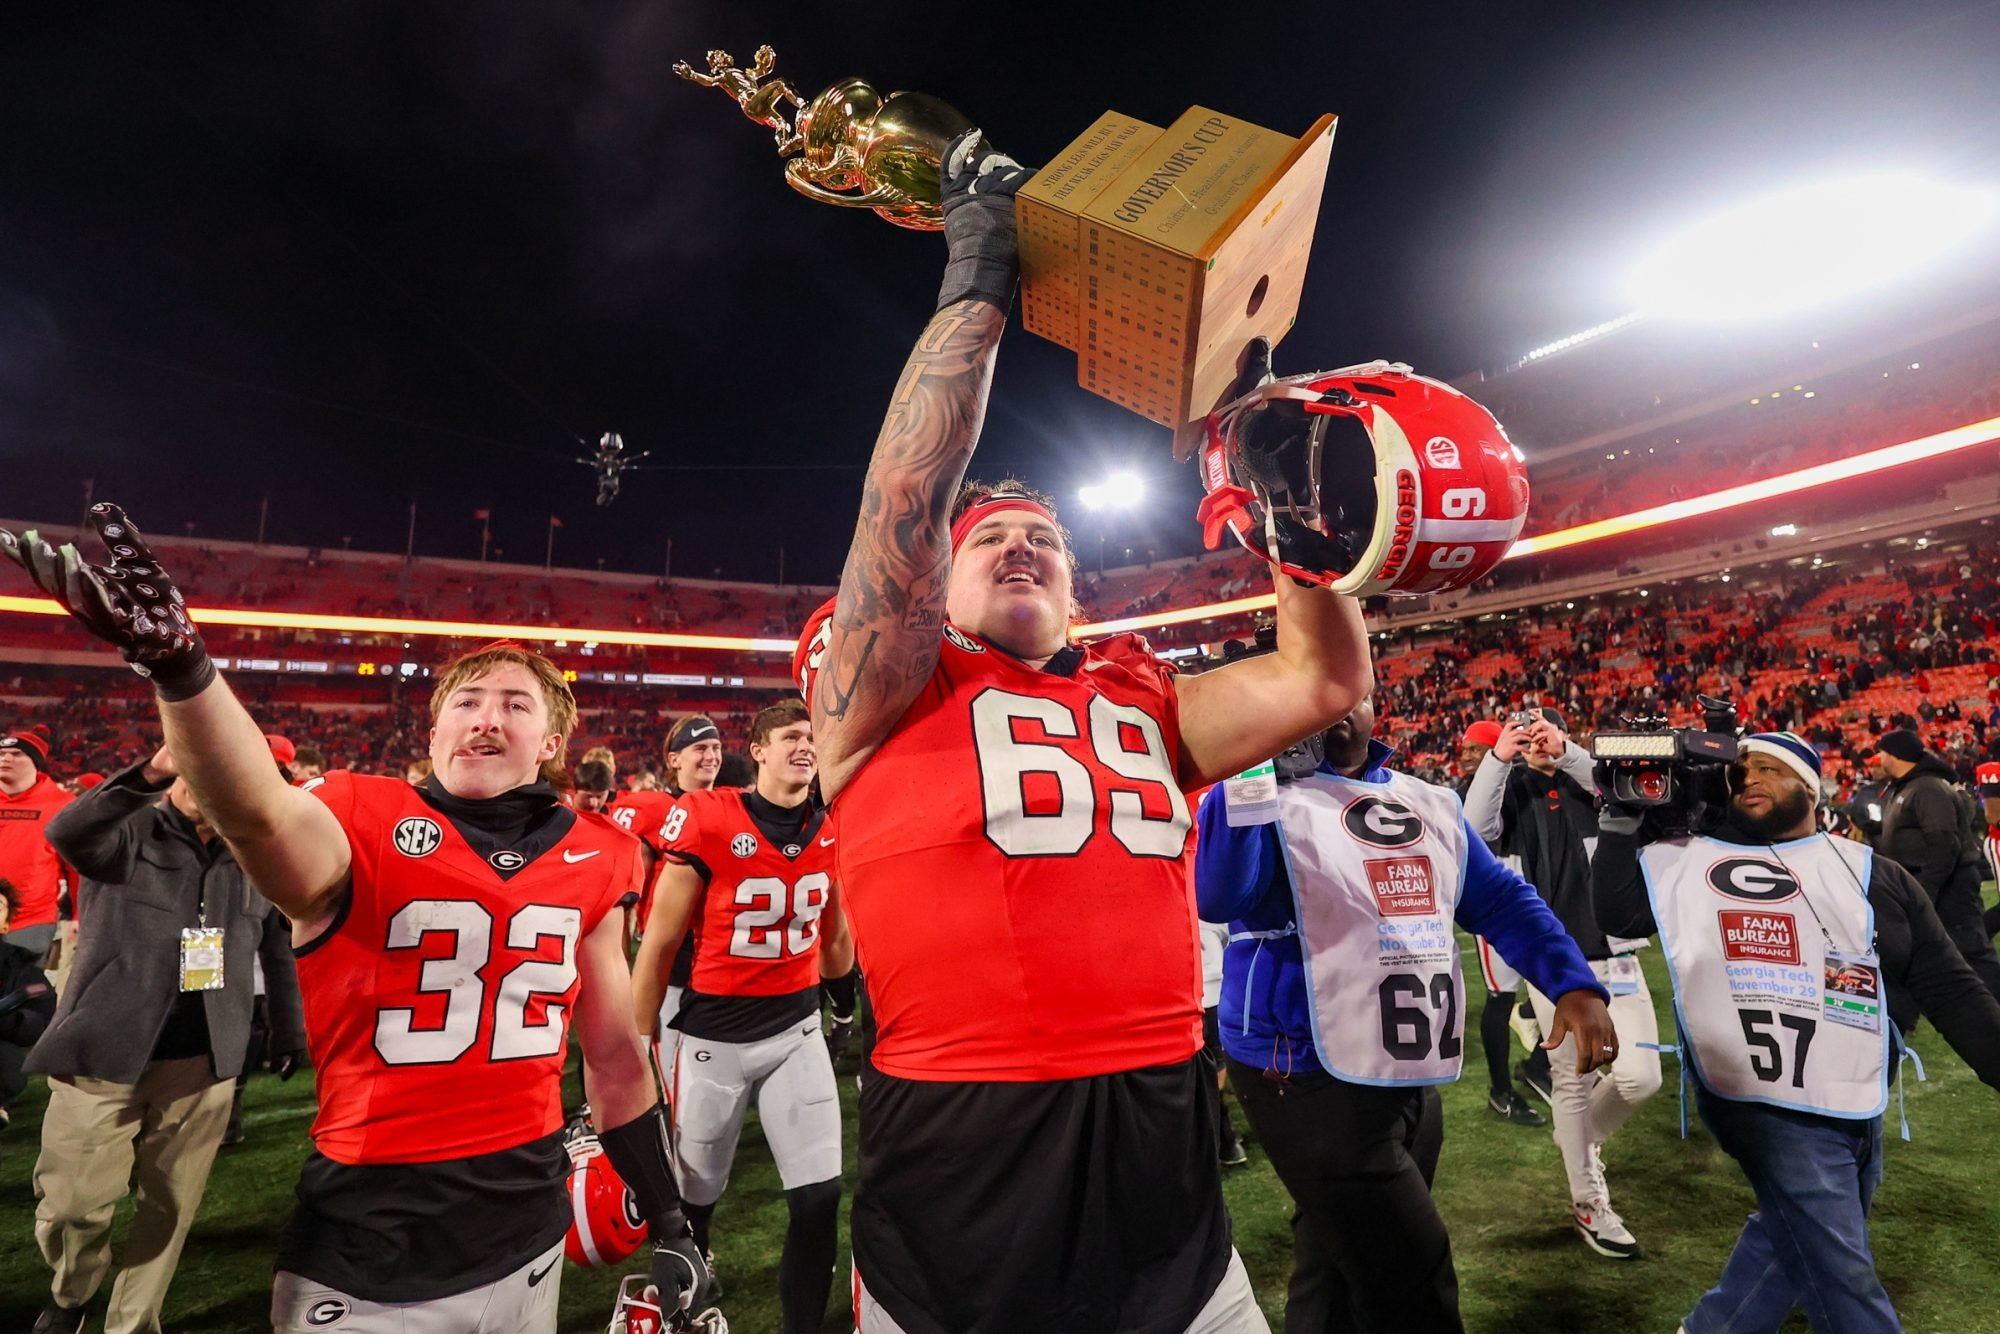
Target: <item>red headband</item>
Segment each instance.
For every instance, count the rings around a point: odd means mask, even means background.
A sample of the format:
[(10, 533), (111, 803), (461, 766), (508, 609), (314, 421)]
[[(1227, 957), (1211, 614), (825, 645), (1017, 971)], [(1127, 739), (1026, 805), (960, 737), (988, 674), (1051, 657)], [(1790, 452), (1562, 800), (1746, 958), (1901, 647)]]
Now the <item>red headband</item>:
[(976, 525), (994, 514), (1014, 510), (1031, 512), (1048, 521), (1050, 525), (1060, 530), (1061, 525), (1047, 508), (1032, 499), (1021, 496), (994, 496), (975, 504), (962, 513), (951, 527), (951, 546), (954, 554), (965, 538)]

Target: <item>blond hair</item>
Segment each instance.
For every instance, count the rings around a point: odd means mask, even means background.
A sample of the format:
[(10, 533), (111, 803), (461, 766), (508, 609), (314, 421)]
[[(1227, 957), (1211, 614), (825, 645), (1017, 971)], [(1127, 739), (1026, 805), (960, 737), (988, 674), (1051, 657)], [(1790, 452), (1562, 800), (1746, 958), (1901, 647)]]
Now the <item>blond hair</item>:
[(566, 742), (577, 726), (578, 712), (575, 697), (560, 669), (546, 658), (516, 643), (501, 642), (464, 654), (447, 665), (440, 675), (430, 701), (430, 714), (435, 724), (448, 698), (458, 689), (501, 666), (516, 665), (527, 669), (538, 681), (548, 714), (548, 732), (559, 737), (555, 754), (540, 765), (540, 777), (546, 781), (567, 780)]

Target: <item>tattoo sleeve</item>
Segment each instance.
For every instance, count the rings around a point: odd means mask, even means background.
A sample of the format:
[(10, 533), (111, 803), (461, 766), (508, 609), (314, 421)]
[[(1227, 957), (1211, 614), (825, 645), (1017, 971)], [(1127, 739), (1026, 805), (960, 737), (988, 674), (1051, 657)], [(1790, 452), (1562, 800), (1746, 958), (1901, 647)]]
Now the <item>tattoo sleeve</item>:
[(937, 659), (950, 566), (949, 508), (968, 466), (983, 420), (994, 360), (1006, 313), (985, 302), (967, 300), (944, 308), (932, 318), (905, 365), (874, 448), (853, 539), (841, 579), (827, 652), (810, 702), (822, 769), (838, 785), (888, 732), (928, 679)]

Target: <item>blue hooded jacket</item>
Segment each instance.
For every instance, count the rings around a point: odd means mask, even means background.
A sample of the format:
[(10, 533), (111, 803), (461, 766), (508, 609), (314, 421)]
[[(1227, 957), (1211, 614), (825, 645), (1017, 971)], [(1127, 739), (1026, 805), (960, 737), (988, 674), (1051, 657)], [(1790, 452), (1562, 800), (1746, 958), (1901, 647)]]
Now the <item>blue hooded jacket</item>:
[[(1232, 940), (1227, 948), (1218, 1018), (1225, 1053), (1242, 1063), (1283, 1074), (1322, 1071), (1312, 1038), (1311, 1005), (1298, 934), (1274, 938)], [(1525, 978), (1552, 999), (1580, 989), (1609, 1000), (1582, 955), (1531, 884), (1499, 862), (1467, 822), (1464, 833), (1468, 856), (1464, 885), (1455, 915), (1458, 926), (1483, 936)], [(1296, 923), (1295, 907), (1277, 824), (1229, 827), (1220, 784), (1201, 803), (1194, 880), (1200, 918), (1229, 924), (1231, 931), (1280, 931)], [(1371, 740), (1366, 768), (1355, 782), (1386, 783), (1392, 747)], [(1341, 776), (1329, 762), (1321, 764), (1320, 773)]]

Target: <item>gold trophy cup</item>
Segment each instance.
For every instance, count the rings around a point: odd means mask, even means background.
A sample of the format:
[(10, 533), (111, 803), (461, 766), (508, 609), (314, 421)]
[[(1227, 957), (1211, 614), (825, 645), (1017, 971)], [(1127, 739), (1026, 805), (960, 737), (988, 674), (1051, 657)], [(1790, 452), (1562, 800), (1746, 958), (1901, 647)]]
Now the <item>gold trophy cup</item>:
[[(1019, 191), (1016, 204), (1024, 322), (1029, 330), (1077, 353), (1079, 385), (1175, 431), (1175, 457), (1185, 458), (1201, 438), (1201, 422), (1234, 380), (1243, 348), (1259, 335), (1278, 343), (1294, 324), (1330, 155), (1335, 117), (1323, 116), (1297, 139), (1196, 106), (1164, 128), (1107, 111)], [(909, 91), (883, 95), (861, 78), (842, 80), (808, 101), (774, 72), (776, 55), (767, 45), (742, 69), (725, 51), (709, 51), (706, 72), (677, 62), (679, 76), (729, 93), (752, 121), (772, 129), (788, 185), (819, 202), (872, 210), (895, 225), (917, 230), (940, 230), (940, 166), (946, 146), (973, 123), (939, 98)]]

